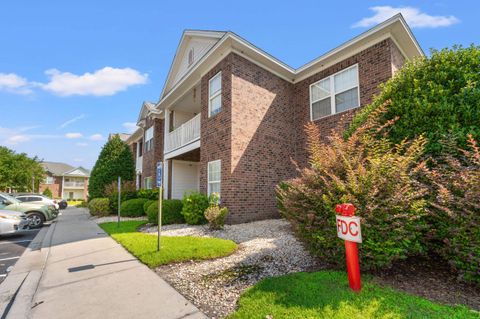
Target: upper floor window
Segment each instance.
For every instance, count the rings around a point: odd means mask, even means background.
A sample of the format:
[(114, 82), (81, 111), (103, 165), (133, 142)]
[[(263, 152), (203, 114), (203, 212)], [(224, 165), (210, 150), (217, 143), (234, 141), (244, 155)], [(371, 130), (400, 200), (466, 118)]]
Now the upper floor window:
[(208, 111), (209, 117), (210, 117), (220, 112), (221, 108), (222, 101), (221, 97), (222, 89), (221, 72), (219, 72), (213, 77), (209, 80), (209, 106)]
[(51, 176), (46, 176), (44, 183), (47, 184), (53, 184), (54, 182), (54, 178)]
[(144, 188), (147, 189), (152, 189), (153, 185), (153, 178), (151, 177), (146, 177), (144, 180)]
[(153, 149), (153, 141), (154, 131), (154, 127), (152, 126), (145, 131), (145, 139), (144, 137), (145, 143), (145, 152), (147, 152)]
[(188, 57), (188, 66), (191, 66), (193, 64), (194, 60), (194, 48), (192, 48), (189, 50)]
[(346, 69), (336, 73), (317, 82), (310, 85), (310, 117), (312, 121), (333, 114), (342, 112), (360, 106), (359, 97), (359, 88), (358, 65), (355, 65)]

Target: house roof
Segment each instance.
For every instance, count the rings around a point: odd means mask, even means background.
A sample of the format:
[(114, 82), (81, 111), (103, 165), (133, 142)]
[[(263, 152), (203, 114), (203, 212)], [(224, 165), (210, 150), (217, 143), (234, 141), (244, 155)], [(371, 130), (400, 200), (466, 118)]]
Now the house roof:
[(126, 141), (130, 136), (132, 134), (122, 133), (110, 133), (108, 138), (109, 142), (114, 136), (118, 136), (122, 141)]
[[(181, 97), (180, 87), (187, 89), (193, 86), (203, 74), (207, 72), (211, 66), (217, 63), (230, 52), (235, 52), (289, 82), (296, 83), (306, 78), (379, 42), (388, 38), (393, 40), (405, 58), (410, 59), (425, 55), (401, 14), (398, 14), (383, 22), (352, 39), (331, 50), (310, 62), (297, 69), (292, 67), (259, 48), (236, 34), (232, 32), (186, 30), (183, 34), (176, 52), (161, 94), (157, 107), (161, 109), (168, 107)], [(186, 73), (179, 78), (175, 73), (185, 54), (183, 50), (187, 49), (187, 42), (193, 37), (207, 37), (217, 40), (205, 54), (192, 65)]]
[[(43, 161), (45, 162), (41, 162), (41, 164), (48, 173), (49, 171), (52, 175), (57, 176), (90, 176), (90, 171), (80, 166), (78, 167), (74, 167), (68, 164), (59, 162), (49, 162)], [(82, 174), (76, 174), (75, 170), (80, 170), (78, 171)]]

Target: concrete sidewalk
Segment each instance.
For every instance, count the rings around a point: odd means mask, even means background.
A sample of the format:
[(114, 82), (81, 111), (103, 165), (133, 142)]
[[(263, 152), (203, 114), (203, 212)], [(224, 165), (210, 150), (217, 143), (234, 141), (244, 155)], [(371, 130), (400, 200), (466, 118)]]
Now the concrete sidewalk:
[[(37, 287), (29, 287), (35, 291), (29, 309), (28, 317), (41, 319), (68, 318), (160, 318), (164, 319), (177, 318), (206, 318), (200, 311), (156, 274), (136, 259), (106, 234), (93, 222), (88, 220), (89, 214), (84, 209), (70, 208), (49, 228), (44, 240), (42, 250), (46, 250), (46, 261)], [(19, 300), (20, 304), (15, 302), (7, 318), (21, 318), (26, 305)]]

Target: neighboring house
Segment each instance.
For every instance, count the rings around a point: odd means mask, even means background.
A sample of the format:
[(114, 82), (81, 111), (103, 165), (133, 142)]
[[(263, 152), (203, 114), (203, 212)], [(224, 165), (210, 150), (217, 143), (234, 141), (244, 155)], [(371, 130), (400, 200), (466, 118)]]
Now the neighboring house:
[(41, 164), (44, 168), (46, 173), (45, 180), (39, 185), (39, 192), (42, 193), (47, 187), (51, 190), (54, 198), (58, 198), (70, 200), (77, 199), (81, 199), (86, 200), (88, 195), (88, 184), (90, 175), (90, 171), (82, 167), (74, 167), (65, 163), (51, 162), (42, 162)]
[(424, 55), (402, 16), (397, 15), (297, 69), (290, 67), (232, 32), (200, 31), (184, 31), (158, 103), (143, 103), (137, 124), (140, 128), (126, 140), (135, 154), (138, 187), (147, 188), (154, 186), (156, 162), (164, 162), (164, 178), (165, 198), (182, 198), (184, 194), (193, 190), (208, 194), (219, 192), (223, 204), (231, 210), (227, 222), (238, 223), (278, 216), (275, 193), (277, 183), (298, 175), (293, 160), (301, 167), (307, 166), (306, 139), (303, 126), (310, 121), (316, 123), (325, 138), (344, 116), (349, 120), (359, 108), (371, 102), (373, 95), (379, 92), (378, 86), (390, 79), (406, 60)]

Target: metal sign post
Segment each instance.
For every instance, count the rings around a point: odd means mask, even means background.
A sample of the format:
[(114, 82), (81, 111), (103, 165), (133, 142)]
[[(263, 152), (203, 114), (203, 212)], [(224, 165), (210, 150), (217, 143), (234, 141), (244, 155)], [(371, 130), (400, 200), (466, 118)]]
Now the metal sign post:
[(162, 179), (163, 167), (162, 162), (158, 162), (157, 164), (156, 171), (156, 186), (158, 187), (159, 191), (158, 216), (158, 236), (157, 251), (160, 251), (161, 245), (161, 236), (162, 218), (162, 214), (163, 188)]
[(122, 177), (118, 176), (118, 207), (117, 211), (118, 211), (117, 223), (117, 227), (120, 227), (120, 220), (121, 202), (121, 178)]

